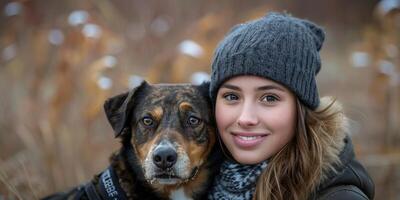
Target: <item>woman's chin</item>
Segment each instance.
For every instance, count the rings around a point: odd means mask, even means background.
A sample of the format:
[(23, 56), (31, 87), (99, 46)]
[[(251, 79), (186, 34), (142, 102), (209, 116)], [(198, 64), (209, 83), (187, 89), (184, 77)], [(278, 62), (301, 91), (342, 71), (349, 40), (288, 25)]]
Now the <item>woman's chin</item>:
[(248, 153), (232, 154), (233, 158), (239, 163), (249, 165), (257, 164), (262, 162), (268, 158), (263, 158), (266, 156), (261, 156), (253, 155), (256, 153), (249, 152)]

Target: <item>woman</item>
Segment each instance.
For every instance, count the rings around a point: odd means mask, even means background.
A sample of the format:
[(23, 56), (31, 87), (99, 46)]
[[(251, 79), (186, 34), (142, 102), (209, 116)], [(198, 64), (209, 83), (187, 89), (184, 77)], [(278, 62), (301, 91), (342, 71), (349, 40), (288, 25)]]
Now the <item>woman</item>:
[(227, 156), (214, 183), (209, 199), (341, 199), (374, 199), (374, 185), (364, 168), (355, 159), (352, 144), (346, 130), (346, 118), (340, 105), (336, 101), (326, 98), (320, 100), (315, 78), (321, 67), (319, 52), (324, 40), (324, 31), (314, 23), (283, 14), (273, 13), (256, 20), (235, 26), (220, 43), (215, 52), (212, 68), (210, 95), (214, 104), (217, 125), (224, 152)]

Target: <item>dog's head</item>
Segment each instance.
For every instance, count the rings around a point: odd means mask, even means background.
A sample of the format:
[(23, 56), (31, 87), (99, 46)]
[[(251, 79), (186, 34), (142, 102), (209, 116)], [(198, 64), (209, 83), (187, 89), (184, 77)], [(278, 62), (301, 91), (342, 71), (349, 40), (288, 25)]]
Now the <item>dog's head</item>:
[(128, 141), (133, 148), (138, 165), (142, 168), (142, 171), (146, 180), (153, 184), (166, 185), (174, 185), (182, 183), (194, 177), (199, 169), (206, 160), (215, 142), (215, 130), (212, 118), (212, 113), (208, 95), (208, 83), (197, 86), (187, 84), (161, 85), (163, 84), (150, 85), (144, 82), (129, 92), (113, 97), (106, 101), (104, 106), (107, 117), (114, 130), (117, 138), (124, 134), (131, 134)]

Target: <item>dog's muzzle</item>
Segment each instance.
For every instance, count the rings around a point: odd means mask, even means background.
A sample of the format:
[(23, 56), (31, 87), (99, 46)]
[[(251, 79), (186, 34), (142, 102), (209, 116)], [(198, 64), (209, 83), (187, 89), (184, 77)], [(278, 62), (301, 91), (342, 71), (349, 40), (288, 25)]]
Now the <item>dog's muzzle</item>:
[(156, 183), (160, 184), (169, 185), (178, 184), (184, 182), (193, 177), (193, 172), (196, 167), (192, 168), (189, 157), (185, 151), (180, 148), (178, 144), (172, 143), (168, 139), (164, 139), (150, 151), (146, 157), (144, 165), (145, 177), (151, 184)]

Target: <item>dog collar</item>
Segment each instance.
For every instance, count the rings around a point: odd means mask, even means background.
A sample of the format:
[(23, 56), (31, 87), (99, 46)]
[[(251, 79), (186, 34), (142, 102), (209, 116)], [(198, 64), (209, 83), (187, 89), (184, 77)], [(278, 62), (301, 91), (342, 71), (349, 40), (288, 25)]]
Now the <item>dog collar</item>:
[(113, 168), (111, 166), (101, 174), (100, 177), (99, 185), (100, 191), (101, 196), (106, 200), (127, 200), (125, 193), (121, 187), (119, 183), (118, 178)]

